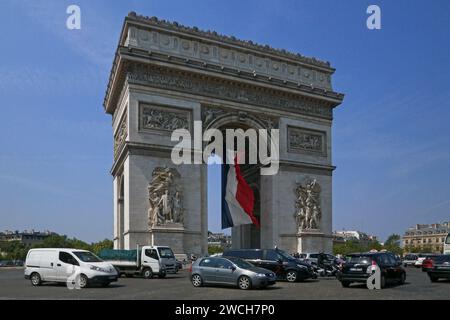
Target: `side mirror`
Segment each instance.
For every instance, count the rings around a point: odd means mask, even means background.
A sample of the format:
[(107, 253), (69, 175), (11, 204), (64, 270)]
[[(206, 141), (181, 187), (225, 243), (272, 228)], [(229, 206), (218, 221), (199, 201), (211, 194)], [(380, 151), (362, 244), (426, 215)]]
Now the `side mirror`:
[(236, 270), (236, 266), (233, 265), (231, 268), (232, 271), (235, 271)]

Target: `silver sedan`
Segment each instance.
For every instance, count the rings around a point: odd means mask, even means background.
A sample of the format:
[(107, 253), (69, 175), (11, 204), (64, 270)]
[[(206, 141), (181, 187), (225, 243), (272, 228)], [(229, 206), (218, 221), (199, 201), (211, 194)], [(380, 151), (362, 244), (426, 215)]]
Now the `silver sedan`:
[(263, 288), (276, 283), (276, 276), (272, 271), (265, 269), (256, 267), (250, 263), (238, 258), (226, 257), (228, 258), (216, 257), (203, 257), (195, 261), (191, 268), (191, 281), (194, 287), (199, 287), (203, 285), (209, 284), (230, 285), (238, 287), (245, 290), (252, 288)]

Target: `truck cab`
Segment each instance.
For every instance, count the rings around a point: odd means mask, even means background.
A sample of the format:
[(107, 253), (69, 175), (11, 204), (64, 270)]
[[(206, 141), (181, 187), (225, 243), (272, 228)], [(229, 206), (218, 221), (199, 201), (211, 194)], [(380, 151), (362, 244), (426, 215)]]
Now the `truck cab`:
[(142, 246), (141, 257), (142, 265), (144, 266), (148, 265), (151, 266), (156, 264), (160, 264), (164, 269), (166, 273), (177, 273), (175, 256), (170, 247), (164, 246)]

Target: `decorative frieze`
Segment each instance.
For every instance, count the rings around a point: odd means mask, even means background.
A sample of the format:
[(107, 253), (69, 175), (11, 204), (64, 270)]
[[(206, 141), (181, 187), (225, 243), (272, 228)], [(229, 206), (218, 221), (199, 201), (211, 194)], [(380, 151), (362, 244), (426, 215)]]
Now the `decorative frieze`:
[[(124, 46), (136, 47), (141, 49), (162, 52), (172, 55), (193, 59), (197, 59), (206, 63), (214, 63), (225, 67), (236, 68), (247, 71), (297, 82), (308, 85), (331, 90), (331, 75), (334, 71), (329, 63), (297, 54), (290, 53), (285, 50), (277, 50), (267, 46), (258, 45), (252, 42), (242, 41), (232, 37), (221, 36), (214, 32), (204, 32), (194, 28), (185, 27), (175, 23), (174, 24), (159, 20), (155, 17), (148, 19), (132, 14), (131, 18), (146, 22), (147, 27), (130, 25)], [(192, 38), (191, 34), (202, 37), (202, 39)]]
[(318, 154), (323, 156), (327, 156), (326, 149), (326, 134), (325, 132), (307, 129), (294, 127), (288, 127), (288, 152), (301, 153), (309, 153)]
[(328, 119), (332, 120), (332, 106), (328, 103), (320, 100), (282, 92), (274, 90), (261, 90), (260, 88), (248, 85), (244, 86), (234, 82), (221, 80), (217, 78), (207, 77), (192, 74), (190, 75), (165, 68), (161, 68), (154, 66), (136, 63), (133, 63), (128, 66), (127, 79), (129, 83), (143, 84), (169, 90), (183, 91), (184, 93), (201, 95), (244, 103), (253, 104), (270, 108), (280, 109), (312, 116)]
[(161, 131), (167, 131), (171, 132), (177, 129), (185, 129), (190, 130), (191, 116), (191, 112), (188, 110), (178, 109), (164, 106), (148, 104), (149, 103), (140, 103), (139, 108), (139, 119), (139, 129), (141, 130), (154, 131), (152, 130)]
[(128, 135), (128, 130), (127, 115), (126, 110), (124, 114), (124, 115), (120, 122), (116, 133), (114, 137), (114, 158), (116, 159), (125, 142)]

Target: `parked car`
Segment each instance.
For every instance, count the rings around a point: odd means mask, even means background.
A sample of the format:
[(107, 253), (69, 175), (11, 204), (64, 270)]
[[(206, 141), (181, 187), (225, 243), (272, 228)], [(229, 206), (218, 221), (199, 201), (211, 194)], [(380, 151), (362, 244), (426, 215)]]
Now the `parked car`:
[(421, 268), (422, 266), (423, 261), (428, 257), (435, 256), (435, 254), (427, 253), (425, 254), (420, 254), (419, 253), (418, 258), (414, 264), (415, 267), (417, 268)]
[(433, 261), (440, 255), (429, 255), (431, 256), (427, 256), (422, 262), (422, 266), (421, 264), (422, 270), (422, 272), (427, 272), (433, 265)]
[(372, 274), (372, 270), (371, 266), (376, 265), (381, 269), (381, 287), (384, 288), (388, 282), (396, 282), (400, 284), (404, 284), (406, 279), (406, 273), (400, 261), (397, 260), (394, 255), (388, 252), (378, 252), (376, 253), (357, 253), (348, 255), (337, 276), (343, 287), (348, 287), (353, 283), (366, 283), (368, 277)]
[(238, 249), (234, 250), (228, 250), (223, 253), (223, 257), (234, 257), (243, 259), (258, 267), (270, 270), (276, 274), (278, 280), (286, 280), (289, 282), (293, 282), (305, 280), (311, 278), (316, 278), (317, 276), (312, 265), (306, 262), (298, 260), (282, 250), (278, 249)]
[[(313, 264), (316, 264), (317, 266), (318, 261), (319, 253), (300, 253), (299, 255), (299, 259), (302, 261), (307, 261)], [(326, 260), (333, 261), (337, 260), (336, 259), (336, 256), (329, 254), (325, 254), (326, 258)]]
[(404, 267), (413, 266), (417, 260), (418, 259), (418, 255), (416, 254), (408, 254), (404, 257), (403, 262)]
[(20, 267), (24, 266), (24, 261), (20, 260), (15, 260), (14, 263), (15, 266)]
[(236, 286), (241, 289), (245, 290), (253, 288), (263, 288), (275, 284), (276, 280), (276, 275), (271, 271), (263, 268), (257, 267), (246, 261), (238, 258), (230, 257), (205, 257), (196, 260), (192, 265), (190, 271), (191, 277), (191, 281), (194, 287), (199, 287), (206, 284), (215, 284)]
[(435, 257), (434, 260), (431, 260), (431, 265), (427, 270), (428, 275), (431, 281), (432, 282), (436, 282), (440, 279), (450, 279), (450, 255), (446, 254), (448, 255), (440, 255)]
[(74, 266), (79, 267), (80, 275), (79, 284), (82, 289), (92, 283), (98, 283), (104, 286), (108, 285), (112, 282), (117, 281), (118, 275), (115, 268), (109, 263), (103, 261), (91, 252), (85, 250), (71, 249), (29, 249), (25, 263), (25, 271), (24, 273), (25, 279), (30, 279), (33, 286), (38, 286), (44, 282), (66, 282), (73, 274)]

